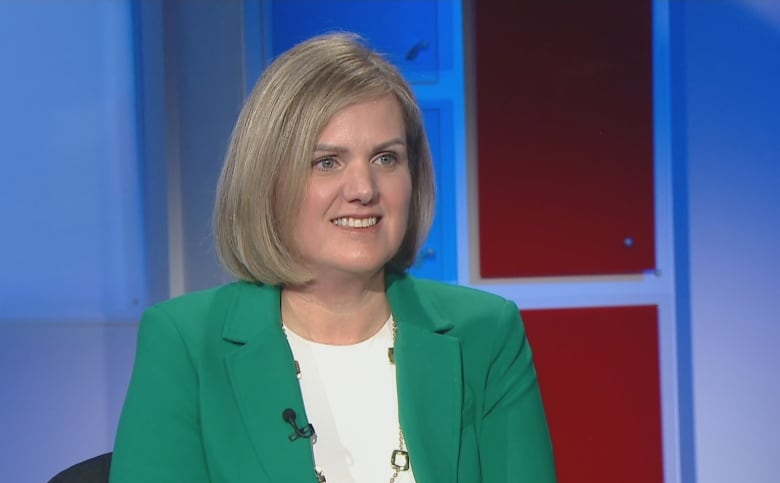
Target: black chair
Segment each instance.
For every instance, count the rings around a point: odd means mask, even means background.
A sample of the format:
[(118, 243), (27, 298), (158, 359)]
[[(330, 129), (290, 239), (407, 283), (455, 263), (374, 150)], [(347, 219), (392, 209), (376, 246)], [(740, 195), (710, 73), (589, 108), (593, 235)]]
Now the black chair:
[(106, 453), (76, 464), (62, 471), (53, 477), (48, 483), (108, 483), (112, 453)]

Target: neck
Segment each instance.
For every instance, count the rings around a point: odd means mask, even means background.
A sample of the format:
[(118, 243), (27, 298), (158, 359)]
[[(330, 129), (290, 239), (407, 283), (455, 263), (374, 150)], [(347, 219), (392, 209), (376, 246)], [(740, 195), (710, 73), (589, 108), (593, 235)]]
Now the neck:
[(380, 273), (365, 281), (313, 281), (303, 286), (285, 287), (282, 291), (281, 305), (283, 321), (287, 328), (305, 338), (319, 343), (335, 345), (344, 345), (353, 344), (368, 339), (383, 326), (390, 314), (390, 308), (385, 292), (384, 274)]

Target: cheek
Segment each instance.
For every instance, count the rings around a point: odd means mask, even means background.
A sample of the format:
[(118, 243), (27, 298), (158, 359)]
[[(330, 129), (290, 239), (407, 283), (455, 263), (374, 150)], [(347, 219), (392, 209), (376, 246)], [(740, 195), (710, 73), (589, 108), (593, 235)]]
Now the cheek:
[(321, 186), (315, 183), (310, 183), (303, 195), (301, 203), (299, 217), (310, 219), (321, 215), (327, 210), (328, 191), (327, 186)]
[(395, 199), (393, 200), (394, 208), (397, 214), (396, 219), (397, 220), (396, 227), (399, 236), (404, 237), (409, 229), (409, 225), (412, 205), (412, 193), (411, 184), (408, 185), (398, 186), (395, 195)]

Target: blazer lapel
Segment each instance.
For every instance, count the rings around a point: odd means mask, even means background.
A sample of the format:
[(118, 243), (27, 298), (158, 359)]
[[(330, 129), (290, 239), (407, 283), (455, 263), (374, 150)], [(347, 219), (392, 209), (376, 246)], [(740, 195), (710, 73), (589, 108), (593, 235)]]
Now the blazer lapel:
[(270, 481), (314, 481), (314, 466), (311, 442), (307, 439), (288, 440), (293, 429), (281, 417), (284, 408), (292, 408), (297, 412), (299, 425), (307, 424), (302, 397), (295, 373), (293, 357), (281, 329), (279, 288), (247, 284), (229, 313), (223, 334), (224, 339), (244, 346), (226, 356), (226, 364), (230, 380), (240, 412), (258, 458)]
[(396, 343), (396, 352), (399, 416), (409, 450), (411, 462), (417, 483), (445, 482), (456, 482), (462, 419), (462, 370), (460, 346), (458, 339), (445, 335), (452, 326), (448, 321), (443, 319), (435, 308), (421, 302), (413, 286), (414, 280), (402, 275), (388, 277), (388, 295), (398, 327), (398, 337)]

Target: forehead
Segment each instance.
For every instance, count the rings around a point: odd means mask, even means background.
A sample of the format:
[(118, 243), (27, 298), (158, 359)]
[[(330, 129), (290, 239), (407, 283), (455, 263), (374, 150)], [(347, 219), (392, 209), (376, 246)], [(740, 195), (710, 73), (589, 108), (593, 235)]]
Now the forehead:
[(318, 138), (318, 144), (341, 138), (355, 140), (362, 137), (373, 138), (386, 136), (390, 138), (399, 138), (405, 141), (405, 125), (404, 116), (401, 105), (397, 98), (390, 93), (382, 96), (358, 101), (338, 110), (325, 124)]

